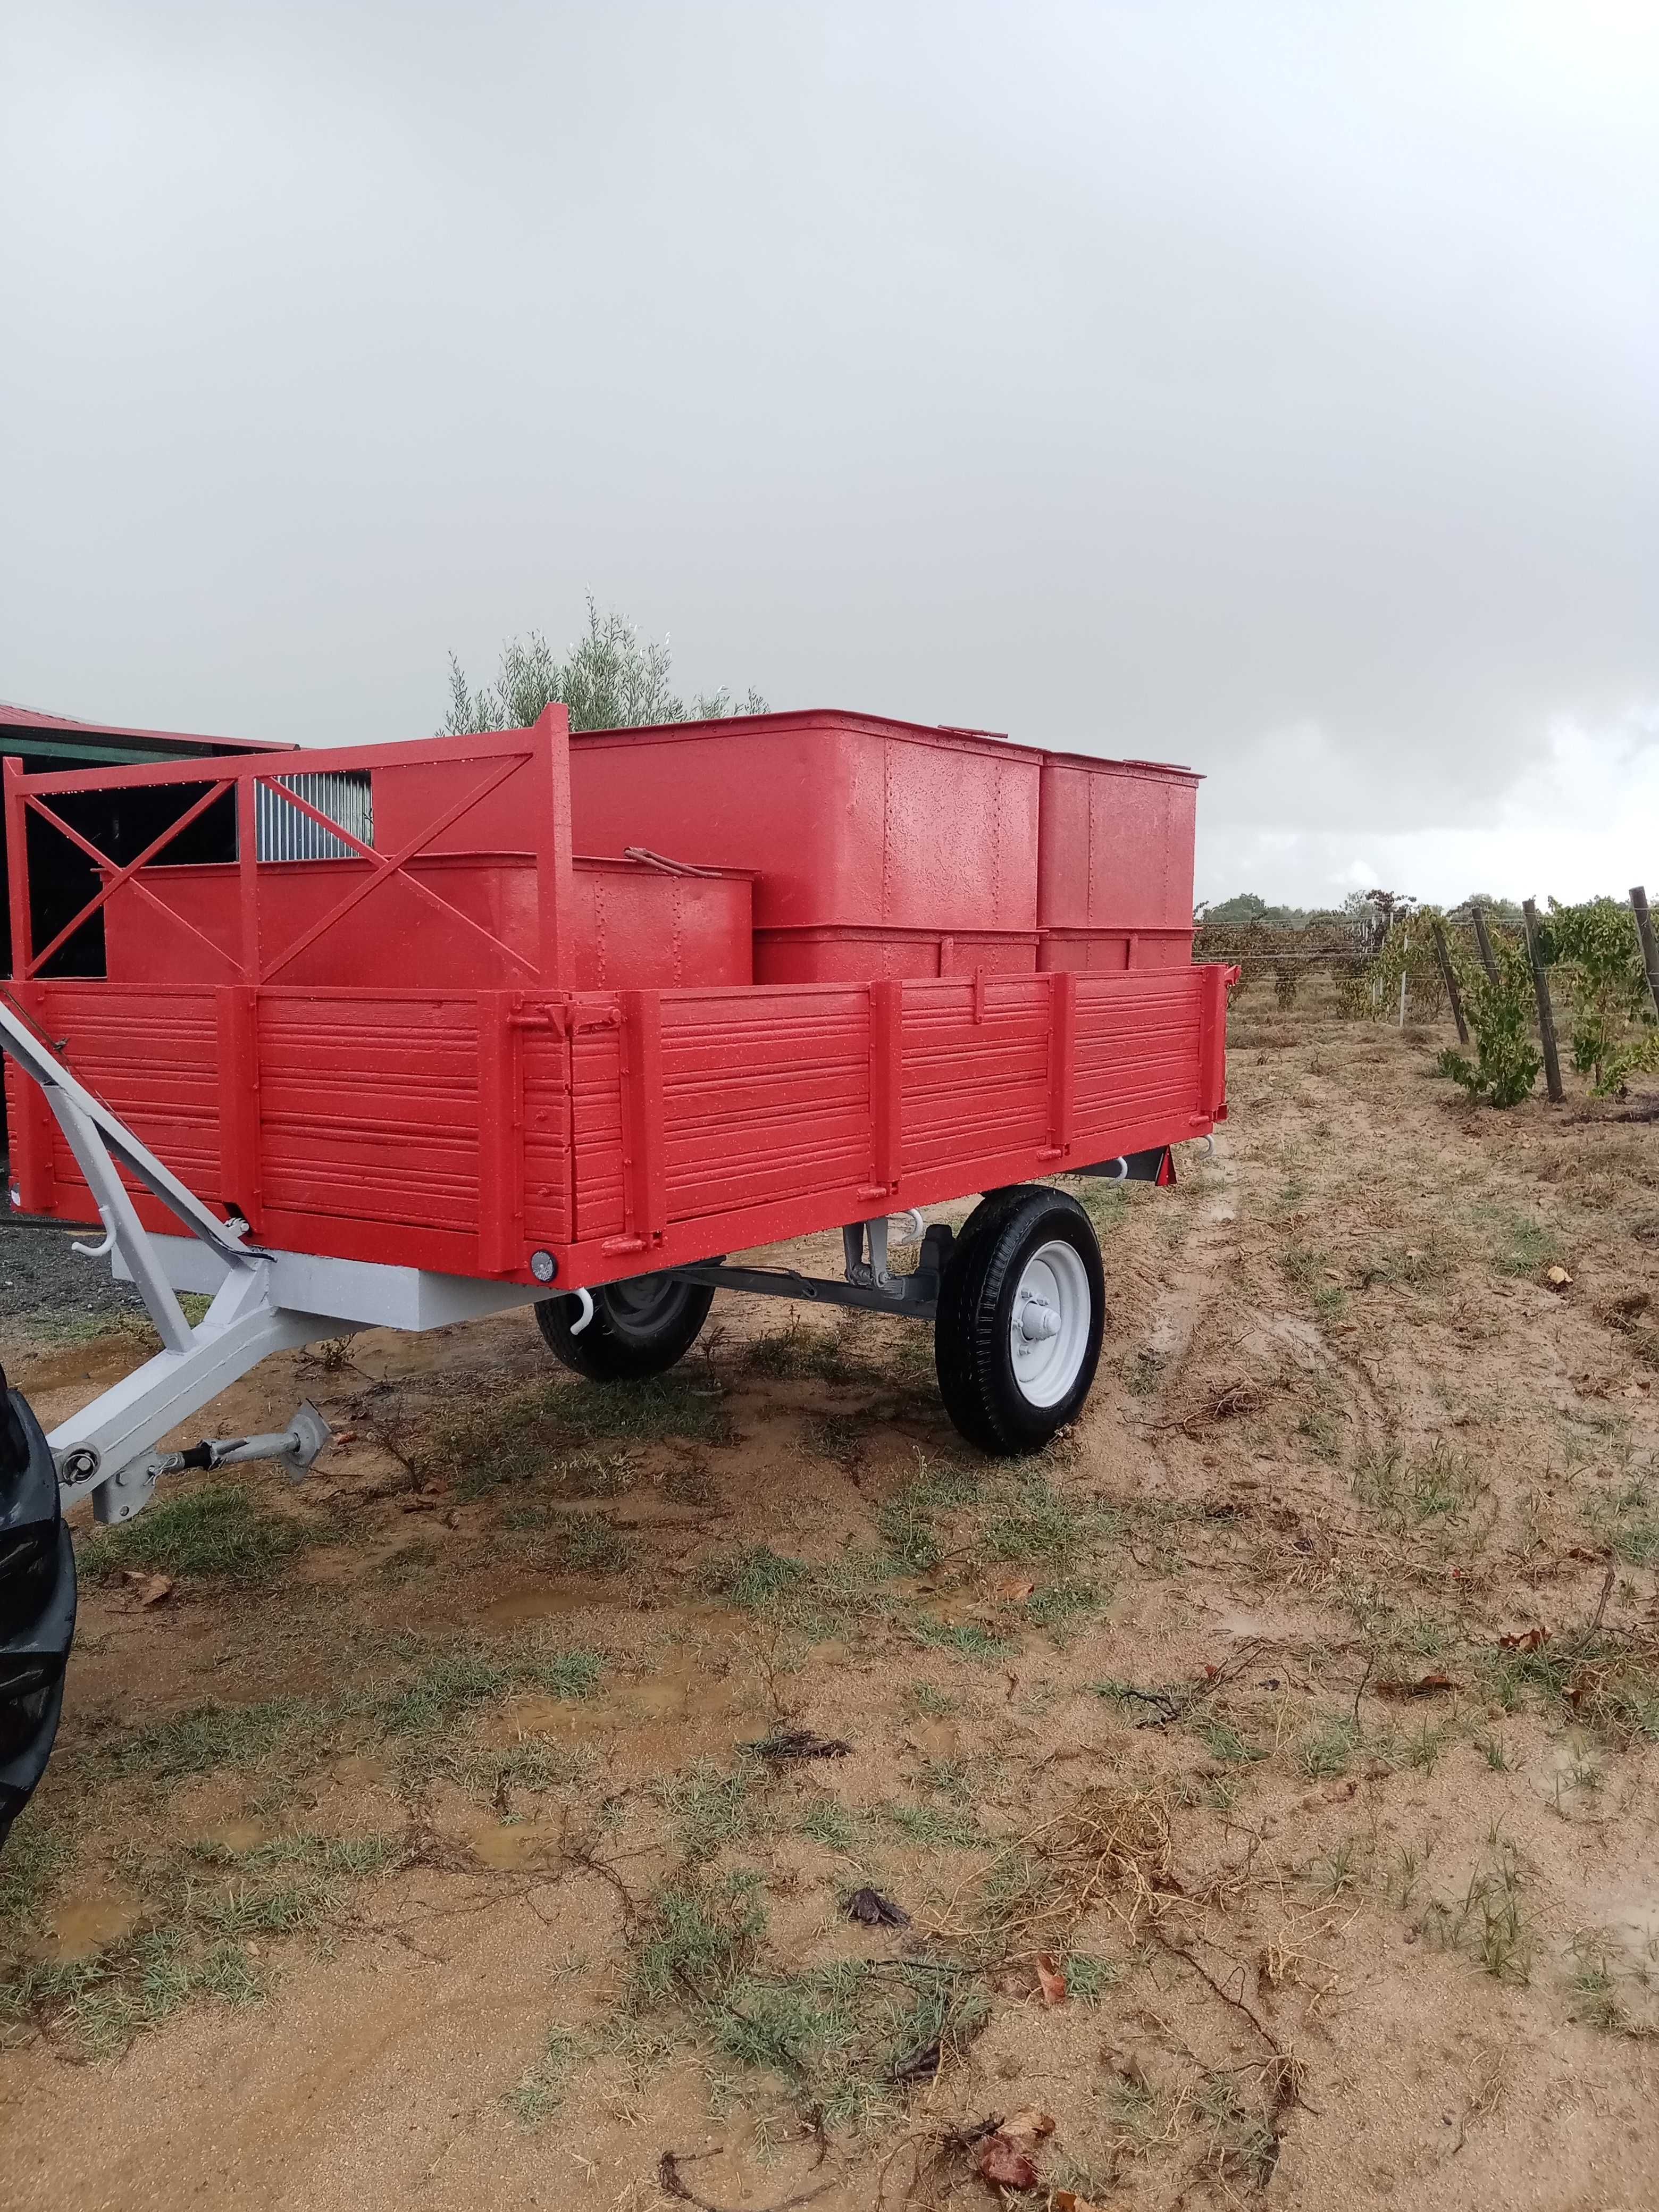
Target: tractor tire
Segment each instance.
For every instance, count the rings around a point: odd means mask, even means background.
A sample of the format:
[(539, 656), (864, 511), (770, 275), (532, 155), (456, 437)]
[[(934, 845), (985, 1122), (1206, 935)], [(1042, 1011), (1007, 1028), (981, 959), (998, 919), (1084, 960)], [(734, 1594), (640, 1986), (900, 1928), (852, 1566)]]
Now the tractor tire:
[(1103, 1279), (1097, 1239), (1085, 1211), (1071, 1196), (1044, 1186), (1029, 1185), (1001, 1188), (982, 1200), (955, 1242), (941, 1284), (935, 1329), (935, 1364), (941, 1395), (951, 1422), (966, 1439), (993, 1456), (1013, 1456), (1037, 1450), (1079, 1413), (1095, 1377), (1103, 1332)]
[(64, 1670), (73, 1636), (76, 1607), (76, 1580), (71, 1540), (62, 1519), (56, 1465), (40, 1425), (22, 1395), (9, 1389), (0, 1371), (0, 1845), (42, 1776), (52, 1750), (62, 1708)]

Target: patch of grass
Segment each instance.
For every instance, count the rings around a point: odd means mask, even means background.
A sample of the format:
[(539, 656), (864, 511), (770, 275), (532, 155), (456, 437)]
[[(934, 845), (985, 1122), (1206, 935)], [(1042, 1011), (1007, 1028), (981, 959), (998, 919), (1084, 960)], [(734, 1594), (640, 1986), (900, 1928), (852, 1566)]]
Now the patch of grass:
[(1417, 1527), (1431, 1519), (1460, 1520), (1474, 1508), (1485, 1485), (1463, 1455), (1437, 1441), (1425, 1455), (1409, 1455), (1401, 1448), (1367, 1454), (1355, 1469), (1355, 1486), (1363, 1501), (1382, 1518), (1401, 1528)]
[(1024, 1604), (1024, 1617), (1034, 1626), (1047, 1631), (1057, 1643), (1064, 1644), (1081, 1623), (1099, 1614), (1105, 1600), (1093, 1582), (1069, 1580), (1040, 1586)]
[(1652, 1649), (1600, 1635), (1587, 1634), (1555, 1644), (1547, 1641), (1530, 1650), (1498, 1650), (1484, 1652), (1480, 1662), (1485, 1691), (1509, 1713), (1521, 1710), (1529, 1690), (1583, 1726), (1596, 1728), (1620, 1741), (1640, 1739), (1659, 1742), (1659, 1662)]
[(507, 2098), (507, 2107), (520, 2124), (529, 2130), (538, 2126), (552, 2116), (564, 2102), (580, 2051), (576, 2038), (567, 2030), (556, 2027), (549, 2030), (536, 2063), (527, 2070)]
[(925, 1646), (950, 1651), (974, 1661), (986, 1662), (1006, 1656), (1015, 1646), (980, 1623), (970, 1621), (950, 1623), (920, 1609), (908, 1615), (904, 1625), (915, 1641)]
[(1075, 2001), (1090, 2003), (1099, 2002), (1122, 1980), (1124, 1969), (1121, 1965), (1085, 1954), (1068, 1953), (1063, 1961), (1069, 1996)]
[(745, 1873), (672, 1883), (654, 1897), (629, 1984), (629, 2002), (633, 2013), (672, 2008), (687, 2016), (718, 2057), (750, 2072), (773, 2075), (816, 2110), (821, 2126), (856, 2125), (896, 2105), (895, 2081), (908, 2064), (943, 2062), (959, 2052), (988, 2014), (988, 2002), (975, 1976), (946, 1960), (844, 1960), (791, 1972), (769, 1969), (761, 1955), (768, 1923), (757, 1874)]
[(867, 1454), (871, 1426), (866, 1419), (856, 1415), (829, 1414), (807, 1420), (804, 1431), (804, 1441), (808, 1450), (844, 1469), (856, 1467)]
[(1495, 1846), (1495, 1863), (1474, 1872), (1461, 1899), (1431, 1903), (1419, 1923), (1425, 1937), (1443, 1948), (1460, 1948), (1473, 1957), (1494, 1979), (1521, 1986), (1528, 1982), (1534, 1943), (1523, 1923), (1521, 1908), (1522, 1881), (1518, 1858), (1512, 1845), (1499, 1842)]
[(1618, 1557), (1634, 1565), (1649, 1568), (1659, 1565), (1659, 1513), (1646, 1480), (1639, 1480), (1621, 1488), (1610, 1505), (1594, 1516), (1595, 1529)]
[(1341, 1713), (1327, 1716), (1298, 1745), (1295, 1762), (1302, 1773), (1312, 1779), (1334, 1778), (1346, 1773), (1352, 1758), (1358, 1740), (1351, 1714)]
[(214, 1485), (153, 1504), (130, 1522), (88, 1539), (77, 1549), (77, 1568), (83, 1579), (105, 1582), (129, 1569), (185, 1579), (215, 1580), (248, 1584), (267, 1581), (276, 1565), (307, 1541), (301, 1527), (258, 1505), (247, 1491), (235, 1485)]
[(617, 1462), (590, 1454), (571, 1456), (570, 1447), (625, 1439), (636, 1443), (672, 1438), (712, 1444), (729, 1444), (736, 1433), (716, 1388), (684, 1375), (672, 1374), (635, 1382), (548, 1382), (451, 1411), (433, 1428), (425, 1455), (428, 1472), (454, 1480), (462, 1496), (478, 1496), (502, 1484), (540, 1479), (569, 1496), (609, 1494), (609, 1487), (627, 1487)]
[(1126, 1387), (1133, 1396), (1152, 1396), (1161, 1387), (1167, 1362), (1164, 1355), (1143, 1347), (1131, 1355), (1125, 1370)]
[(1489, 1231), (1489, 1251), (1492, 1262), (1500, 1273), (1515, 1278), (1539, 1278), (1546, 1268), (1561, 1260), (1562, 1249), (1555, 1232), (1538, 1217), (1508, 1209), (1486, 1208), (1482, 1217)]
[(689, 1999), (700, 2005), (717, 2004), (752, 1959), (768, 1925), (761, 1895), (761, 1876), (747, 1870), (715, 1877), (693, 1874), (659, 1890), (653, 1899), (642, 1942), (633, 1964), (629, 1994), (633, 2004), (648, 2006)]
[(106, 2059), (118, 2056), (139, 2033), (161, 2025), (198, 1994), (240, 2005), (257, 2002), (265, 1990), (242, 1946), (225, 1942), (198, 1949), (182, 1928), (167, 1927), (143, 1933), (117, 1952), (106, 1952), (89, 1960), (34, 1965), (0, 1989), (0, 2018), (19, 2022), (51, 2019), (91, 2059)]
[(537, 1650), (500, 1656), (478, 1646), (464, 1644), (435, 1650), (404, 1676), (360, 1702), (384, 1734), (393, 1737), (433, 1735), (450, 1728), (476, 1707), (523, 1687), (538, 1687), (556, 1697), (574, 1698), (591, 1695), (601, 1673), (600, 1659), (587, 1652)]
[(1231, 1723), (1221, 1718), (1212, 1717), (1196, 1720), (1193, 1723), (1195, 1732), (1213, 1757), (1223, 1763), (1243, 1765), (1258, 1762), (1269, 1755), (1264, 1749), (1246, 1741)]
[(884, 1808), (884, 1816), (895, 1829), (912, 1842), (933, 1848), (959, 1849), (987, 1848), (988, 1843), (971, 1810), (958, 1805), (907, 1804), (893, 1802)]
[(819, 1328), (793, 1317), (783, 1328), (756, 1335), (744, 1349), (743, 1364), (750, 1372), (777, 1380), (792, 1381), (816, 1380), (836, 1385), (884, 1380), (879, 1369), (845, 1342), (838, 1331)]
[(1629, 2025), (1627, 2013), (1618, 1995), (1613, 1968), (1613, 1952), (1606, 1937), (1598, 1931), (1582, 1931), (1574, 1937), (1571, 1948), (1575, 1966), (1571, 1980), (1575, 2017), (1605, 2033), (1622, 2032)]
[(167, 1716), (161, 1721), (125, 1729), (94, 1742), (82, 1756), (86, 1771), (96, 1778), (169, 1782), (224, 1768), (256, 1769), (279, 1750), (300, 1745), (319, 1759), (332, 1741), (336, 1711), (319, 1699), (291, 1696), (240, 1705), (203, 1705)]
[(33, 1926), (37, 1911), (76, 1856), (67, 1834), (46, 1823), (37, 1808), (27, 1811), (15, 1822), (0, 1857), (0, 1929), (23, 1931)]
[(1483, 1732), (1476, 1732), (1472, 1739), (1475, 1747), (1480, 1752), (1490, 1771), (1500, 1772), (1511, 1771), (1513, 1765), (1509, 1745), (1494, 1729)]
[(140, 1845), (131, 1850), (135, 1884), (153, 1899), (155, 1923), (82, 1960), (28, 1963), (0, 1991), (0, 2018), (54, 2023), (90, 2057), (114, 2057), (141, 2032), (161, 2024), (195, 1996), (240, 2005), (258, 2001), (267, 1990), (247, 1945), (321, 1926), (341, 1903), (340, 1881), (379, 1871), (398, 1860), (404, 1846), (398, 1838), (380, 1835), (336, 1839), (290, 1832), (246, 1854), (203, 1843), (169, 1856), (147, 1856)]
[(829, 1850), (850, 1857), (856, 1850), (860, 1827), (852, 1813), (834, 1798), (824, 1796), (815, 1801), (807, 1809), (799, 1823), (799, 1832)]
[(393, 1736), (434, 1733), (451, 1726), (473, 1706), (505, 1695), (514, 1685), (512, 1671), (477, 1648), (464, 1646), (439, 1652), (404, 1679), (374, 1696), (370, 1702), (371, 1714), (385, 1733)]
[(806, 1562), (777, 1553), (766, 1546), (753, 1546), (737, 1552), (720, 1554), (705, 1565), (701, 1579), (711, 1594), (727, 1598), (733, 1605), (762, 1608), (798, 1592), (812, 1579), (813, 1570)]
[(1081, 1177), (1068, 1181), (1067, 1187), (1083, 1207), (1099, 1235), (1103, 1236), (1120, 1229), (1127, 1221), (1132, 1203), (1128, 1188), (1099, 1177)]
[(744, 1757), (731, 1771), (722, 1771), (712, 1759), (699, 1759), (680, 1772), (658, 1779), (653, 1794), (672, 1820), (678, 1845), (689, 1862), (705, 1861), (724, 1844), (753, 1832), (760, 1812), (756, 1793), (765, 1775), (760, 1760)]
[(981, 1516), (976, 1547), (981, 1558), (994, 1561), (1073, 1559), (1091, 1542), (1109, 1531), (1113, 1519), (1091, 1499), (1079, 1499), (1057, 1492), (1040, 1470), (1028, 1465), (1000, 1488)]
[(418, 1537), (387, 1554), (371, 1569), (368, 1579), (380, 1587), (400, 1588), (412, 1580), (428, 1578), (435, 1570), (441, 1557), (440, 1546), (430, 1538)]
[(553, 1524), (553, 1547), (562, 1565), (573, 1572), (600, 1575), (617, 1573), (626, 1568), (635, 1557), (635, 1547), (606, 1516), (593, 1512), (559, 1516)]
[(940, 1561), (951, 1547), (948, 1535), (940, 1528), (941, 1517), (972, 1502), (979, 1493), (981, 1479), (976, 1473), (949, 1463), (922, 1463), (915, 1475), (884, 1501), (877, 1514), (877, 1527), (892, 1561), (892, 1572), (914, 1575), (924, 1573)]

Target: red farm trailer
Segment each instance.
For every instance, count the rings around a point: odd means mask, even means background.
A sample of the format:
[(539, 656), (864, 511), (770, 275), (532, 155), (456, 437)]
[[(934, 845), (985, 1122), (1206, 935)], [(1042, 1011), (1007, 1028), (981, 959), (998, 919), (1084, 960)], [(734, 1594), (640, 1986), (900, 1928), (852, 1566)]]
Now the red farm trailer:
[[(1101, 1256), (1086, 1212), (1053, 1181), (1075, 1173), (1170, 1181), (1172, 1147), (1224, 1117), (1226, 969), (1188, 960), (1193, 778), (1182, 771), (1049, 756), (979, 734), (824, 713), (579, 736), (553, 707), (526, 731), (290, 755), (29, 775), (8, 761), (3, 787), (15, 975), (1, 1002), (15, 1207), (103, 1231), (79, 1246), (142, 1292), (163, 1349), (46, 1437), (17, 1392), (0, 1402), (0, 1834), (40, 1777), (56, 1729), (76, 1597), (64, 1508), (89, 1496), (100, 1522), (131, 1516), (165, 1474), (270, 1456), (301, 1474), (329, 1439), (309, 1406), (282, 1432), (162, 1450), (162, 1440), (268, 1353), (366, 1326), (425, 1329), (532, 1303), (550, 1351), (586, 1377), (648, 1377), (689, 1350), (719, 1288), (862, 1307), (933, 1323), (941, 1396), (960, 1432), (991, 1454), (1036, 1449), (1078, 1412), (1093, 1379), (1103, 1327)], [(62, 838), (94, 867), (96, 894), (50, 934), (34, 927), (29, 858)], [(726, 1255), (831, 1228), (843, 1235), (841, 1278), (727, 1264)], [(127, 793), (171, 824), (118, 863), (81, 825)], [(889, 1266), (892, 1215), (912, 1217), (920, 1265)], [(982, 1194), (963, 1230), (924, 1222), (926, 1207)], [(177, 1294), (211, 1294), (193, 1327)]]

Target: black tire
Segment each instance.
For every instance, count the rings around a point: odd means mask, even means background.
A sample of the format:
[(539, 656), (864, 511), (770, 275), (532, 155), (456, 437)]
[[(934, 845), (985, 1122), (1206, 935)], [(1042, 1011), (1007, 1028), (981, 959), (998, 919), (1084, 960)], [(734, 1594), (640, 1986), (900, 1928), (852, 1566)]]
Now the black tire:
[[(935, 1331), (935, 1364), (942, 1398), (952, 1423), (966, 1439), (993, 1456), (1012, 1456), (1038, 1449), (1078, 1413), (1091, 1386), (1098, 1361), (1104, 1320), (1103, 1279), (1097, 1240), (1086, 1212), (1069, 1194), (1030, 1184), (1005, 1188), (984, 1199), (957, 1238), (941, 1282)], [(1018, 1357), (1013, 1339), (1018, 1316), (1027, 1307), (1045, 1324), (1054, 1315), (1054, 1332), (1023, 1336)]]
[(577, 1334), (572, 1332), (581, 1316), (579, 1298), (569, 1294), (536, 1304), (536, 1318), (547, 1346), (567, 1367), (591, 1380), (605, 1381), (644, 1379), (664, 1372), (679, 1361), (695, 1342), (709, 1313), (714, 1294), (712, 1288), (657, 1273), (594, 1290), (592, 1318)]
[(62, 1521), (56, 1465), (35, 1417), (21, 1395), (9, 1389), (0, 1372), (0, 1845), (42, 1776), (53, 1746), (62, 1706), (64, 1674), (73, 1636), (76, 1607), (76, 1581), (71, 1540)]

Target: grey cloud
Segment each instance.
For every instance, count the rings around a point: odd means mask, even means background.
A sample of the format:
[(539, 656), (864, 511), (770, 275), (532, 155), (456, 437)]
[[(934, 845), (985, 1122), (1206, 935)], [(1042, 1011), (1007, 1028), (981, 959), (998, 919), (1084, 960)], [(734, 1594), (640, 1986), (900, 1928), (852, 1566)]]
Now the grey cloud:
[(13, 15), (0, 59), (0, 379), (8, 525), (0, 552), (0, 692), (63, 711), (328, 742), (425, 732), (441, 711), (447, 647), (482, 672), (507, 630), (574, 631), (586, 586), (675, 643), (677, 679), (994, 726), (1042, 741), (1186, 758), (1212, 772), (1207, 819), (1289, 832), (1466, 825), (1543, 756), (1556, 718), (1608, 725), (1659, 696), (1659, 510), (1653, 393), (1659, 382), (1659, 34), (1639, 9), (1314, 6), (64, 6)]

